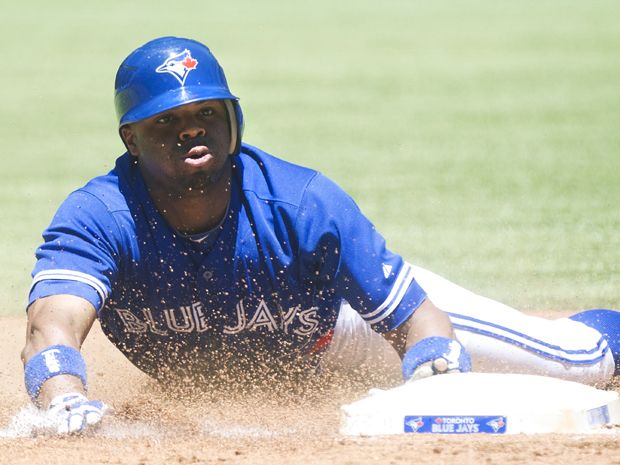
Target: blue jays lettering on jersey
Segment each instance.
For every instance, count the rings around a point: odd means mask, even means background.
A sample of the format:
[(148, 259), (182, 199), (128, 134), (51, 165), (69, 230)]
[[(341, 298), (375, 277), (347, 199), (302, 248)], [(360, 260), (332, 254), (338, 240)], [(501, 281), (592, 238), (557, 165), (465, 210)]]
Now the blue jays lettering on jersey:
[(391, 331), (407, 319), (426, 297), (414, 279), (411, 266), (386, 248), (385, 241), (348, 195), (320, 173), (283, 161), (244, 143), (241, 153), (232, 158), (231, 202), (223, 222), (200, 243), (173, 230), (156, 209), (147, 191), (134, 158), (126, 154), (120, 157), (111, 173), (94, 179), (66, 199), (44, 233), (44, 242), (38, 249), (29, 302), (54, 294), (72, 294), (88, 300), (95, 308), (105, 334), (137, 367), (158, 378), (181, 367), (202, 371), (217, 370), (223, 366), (248, 368), (309, 360), (325, 346), (334, 327), (342, 300), (347, 300), (374, 329), (380, 332)]

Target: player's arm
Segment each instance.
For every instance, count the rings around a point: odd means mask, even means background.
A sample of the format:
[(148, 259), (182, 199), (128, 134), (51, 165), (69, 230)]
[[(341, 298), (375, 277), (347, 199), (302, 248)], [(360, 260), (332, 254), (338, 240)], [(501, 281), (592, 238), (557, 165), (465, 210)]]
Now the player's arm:
[(91, 303), (82, 298), (70, 295), (55, 295), (36, 300), (29, 306), (26, 341), (22, 354), (25, 373), (25, 383), (30, 397), (37, 406), (46, 409), (54, 421), (57, 432), (66, 433), (82, 431), (87, 425), (97, 423), (107, 408), (101, 401), (90, 401), (85, 397), (87, 384), (85, 364), (80, 352), (81, 347), (96, 317), (96, 312)]
[[(67, 347), (79, 351), (96, 317), (95, 310), (89, 302), (81, 298), (70, 295), (55, 295), (36, 300), (28, 309), (28, 315), (26, 343), (22, 353), (22, 360), (26, 366), (32, 357), (50, 347), (57, 346)], [(51, 377), (42, 383), (33, 400), (36, 404), (46, 408), (51, 400), (58, 395), (67, 392), (77, 392), (85, 394), (85, 390), (81, 379), (74, 375), (63, 374)]]
[(470, 370), (471, 364), (464, 348), (454, 337), (449, 318), (428, 299), (426, 293), (415, 279), (414, 267), (387, 249), (385, 240), (348, 195), (326, 177), (316, 176), (308, 187), (304, 199), (301, 218), (297, 224), (300, 240), (300, 263), (309, 275), (324, 279), (335, 292), (350, 304), (374, 330), (387, 336), (403, 359), (403, 377), (408, 380), (440, 373)]
[(438, 308), (427, 298), (422, 303), (412, 315), (412, 316), (396, 329), (384, 334), (384, 336), (392, 345), (402, 358), (411, 347), (425, 338), (436, 336), (444, 337), (454, 339), (454, 334), (452, 326), (447, 314)]
[(383, 335), (390, 342), (403, 360), (403, 375), (406, 380), (418, 379), (437, 374), (471, 371), (471, 361), (469, 356), (462, 345), (456, 340), (451, 322), (447, 314), (434, 305), (427, 297), (409, 318), (397, 328)]

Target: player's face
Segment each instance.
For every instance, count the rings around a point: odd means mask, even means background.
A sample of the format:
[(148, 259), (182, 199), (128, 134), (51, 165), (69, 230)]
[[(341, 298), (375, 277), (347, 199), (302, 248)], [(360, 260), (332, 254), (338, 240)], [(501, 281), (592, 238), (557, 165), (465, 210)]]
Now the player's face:
[(157, 193), (188, 195), (202, 192), (211, 185), (218, 183), (229, 170), (230, 133), (228, 115), (224, 102), (219, 100), (209, 100), (183, 105), (121, 128), (121, 132), (131, 154), (138, 159), (140, 170), (149, 188)]

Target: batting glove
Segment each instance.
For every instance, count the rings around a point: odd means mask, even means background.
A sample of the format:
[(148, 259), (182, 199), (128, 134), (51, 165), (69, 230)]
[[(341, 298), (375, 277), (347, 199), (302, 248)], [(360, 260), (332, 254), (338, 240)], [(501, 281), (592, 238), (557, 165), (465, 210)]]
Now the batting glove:
[(68, 393), (56, 397), (51, 401), (47, 411), (47, 416), (58, 434), (70, 434), (83, 432), (87, 427), (98, 424), (104, 415), (110, 408), (100, 400), (88, 400), (84, 395), (77, 393)]
[(440, 374), (471, 371), (471, 358), (462, 345), (456, 340), (444, 337), (439, 337), (435, 336), (423, 339), (415, 344), (408, 350), (403, 358), (402, 367), (403, 376), (406, 382)]

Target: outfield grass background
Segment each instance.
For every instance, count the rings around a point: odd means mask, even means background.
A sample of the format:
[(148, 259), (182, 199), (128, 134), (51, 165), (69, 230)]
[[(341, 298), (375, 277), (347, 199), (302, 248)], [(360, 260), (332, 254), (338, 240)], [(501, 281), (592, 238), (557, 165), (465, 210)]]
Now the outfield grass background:
[(318, 168), (350, 192), (388, 240), (389, 245), (410, 260), (479, 292), (526, 310), (573, 310), (595, 306), (620, 307), (620, 26), (620, 4), (617, 0), (425, 1), (315, 0), (311, 2), (264, 0), (150, 2), (6, 1), (0, 8), (0, 47), (4, 59), (0, 77), (0, 134), (3, 150), (0, 177), (0, 314), (16, 314), (24, 310), (35, 249), (59, 202), (73, 189), (111, 168), (124, 148), (118, 139), (112, 102), (114, 76), (119, 62), (134, 48), (153, 37), (170, 34), (193, 37), (208, 44), (224, 66), (233, 92), (240, 96), (246, 119), (246, 141), (291, 161)]

